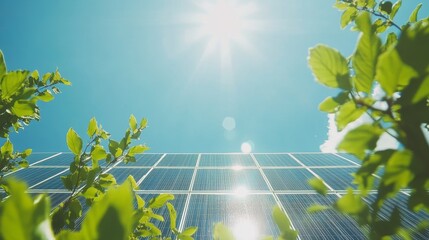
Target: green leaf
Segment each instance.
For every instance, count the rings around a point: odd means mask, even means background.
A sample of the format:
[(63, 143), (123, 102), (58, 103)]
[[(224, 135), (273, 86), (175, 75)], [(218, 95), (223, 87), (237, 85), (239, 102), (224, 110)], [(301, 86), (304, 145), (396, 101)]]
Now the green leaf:
[(75, 155), (80, 155), (80, 154), (82, 150), (82, 140), (76, 132), (71, 128), (70, 128), (67, 133), (66, 139), (67, 145), (71, 152)]
[(132, 190), (129, 185), (126, 183), (118, 187), (109, 189), (103, 199), (94, 203), (87, 213), (82, 225), (81, 231), (82, 239), (127, 239), (131, 232), (133, 218), (131, 216), (133, 215)]
[(369, 13), (364, 11), (360, 13), (359, 13), (356, 18), (355, 21), (356, 24), (358, 29), (364, 34), (371, 34), (373, 33), (372, 28), (371, 17)]
[(96, 145), (92, 151), (91, 152), (91, 158), (96, 161), (98, 161), (106, 158), (107, 156), (107, 154), (103, 147), (100, 145)]
[(14, 151), (13, 145), (9, 139), (8, 138), (1, 148), (1, 154), (2, 156), (9, 155), (13, 154), (13, 149)]
[(398, 0), (394, 5), (393, 4), (392, 11), (389, 16), (391, 20), (392, 19), (396, 16), (396, 14), (401, 6), (402, 4), (402, 0)]
[(419, 87), (413, 97), (411, 102), (414, 104), (418, 103), (419, 102), (424, 99), (427, 99), (429, 96), (429, 75), (422, 80)]
[(377, 79), (381, 86), (388, 96), (392, 96), (395, 92), (403, 88), (408, 85), (411, 79), (417, 76), (417, 72), (412, 68), (406, 64), (403, 63), (396, 49), (391, 49), (380, 55), (379, 60), (377, 65), (377, 69), (375, 78)]
[(114, 176), (112, 174), (108, 173), (105, 173), (100, 175), (99, 183), (102, 187), (106, 188), (116, 184), (116, 180)]
[(170, 222), (170, 228), (171, 230), (176, 229), (176, 225), (177, 213), (173, 205), (169, 202), (166, 203), (169, 214)]
[(318, 204), (314, 204), (307, 208), (307, 212), (310, 213), (315, 213), (327, 210), (328, 209), (330, 209), (330, 206), (322, 205)]
[(313, 74), (318, 82), (326, 86), (334, 88), (341, 88), (346, 90), (350, 90), (351, 86), (347, 61), (338, 51), (332, 48), (328, 47), (324, 45), (317, 45), (309, 50), (309, 57), (308, 62)]
[(319, 104), (319, 110), (324, 112), (331, 113), (336, 112), (339, 106), (343, 104), (349, 99), (348, 97), (349, 93), (347, 92), (341, 92), (335, 97), (327, 97), (323, 102)]
[(235, 238), (233, 234), (230, 229), (229, 229), (223, 224), (219, 222), (214, 225), (213, 232), (213, 239), (216, 240), (235, 240)]
[(412, 161), (413, 157), (413, 153), (407, 149), (402, 151), (397, 151), (393, 153), (391, 157), (387, 162), (382, 180), (383, 184), (393, 186), (393, 191), (399, 191), (402, 187), (407, 187), (409, 182), (413, 179), (413, 174), (410, 169), (410, 165)]
[(366, 209), (366, 205), (360, 197), (359, 195), (354, 195), (353, 190), (350, 188), (347, 189), (347, 194), (344, 195), (336, 202), (335, 207), (341, 212), (347, 214), (359, 214)]
[(35, 112), (36, 108), (36, 106), (34, 103), (27, 100), (18, 100), (16, 101), (15, 101), (13, 106), (12, 108), (12, 112), (18, 117), (26, 117), (33, 116)]
[(360, 117), (362, 116), (366, 109), (365, 107), (356, 107), (356, 104), (352, 101), (348, 101), (348, 102), (342, 105), (339, 109), (335, 116), (336, 124), (339, 131), (341, 131), (350, 123), (356, 120)]
[(129, 157), (130, 156), (134, 156), (136, 154), (140, 154), (150, 149), (148, 148), (150, 147), (148, 147), (144, 145), (137, 145), (132, 147), (131, 147), (128, 152)]
[(3, 53), (0, 49), (0, 80), (2, 79), (3, 75), (5, 75), (7, 73), (7, 69)]
[(415, 23), (417, 20), (417, 16), (419, 11), (422, 6), (422, 3), (419, 3), (413, 11), (410, 16), (408, 21), (410, 22), (408, 23)]
[(147, 124), (148, 122), (146, 118), (143, 118), (140, 123), (140, 128), (143, 129), (147, 127)]
[(189, 227), (182, 231), (181, 235), (187, 236), (191, 236), (196, 233), (197, 229), (199, 228), (195, 226), (190, 226), (192, 227)]
[(120, 156), (121, 156), (122, 152), (123, 152), (121, 148), (120, 149), (119, 144), (118, 142), (111, 139), (109, 141), (109, 152), (116, 158)]
[(14, 181), (8, 181), (7, 185), (10, 195), (2, 204), (1, 212), (0, 217), (0, 236), (3, 239), (33, 239), (32, 233), (34, 226), (32, 219), (33, 213), (34, 211), (33, 202), (30, 196), (26, 192), (27, 188), (25, 183)]
[[(374, 79), (377, 60), (380, 50), (381, 42), (377, 35), (375, 34), (370, 30), (364, 30), (360, 36), (356, 50), (352, 57), (352, 61), (356, 76), (354, 79), (355, 86), (358, 91), (369, 93), (371, 92), (372, 84)], [(371, 26), (369, 18), (369, 14), (362, 14), (357, 18), (360, 19), (364, 18), (367, 20), (361, 20), (361, 22), (369, 22), (365, 28), (371, 28)]]
[(137, 120), (133, 114), (132, 113), (129, 119), (129, 125), (132, 131), (134, 132), (137, 128)]
[(163, 194), (160, 194), (156, 197), (151, 199), (149, 203), (149, 208), (157, 209), (160, 208), (166, 204), (166, 202), (174, 199), (174, 195), (170, 194), (166, 194), (162, 193)]
[(314, 177), (316, 178), (309, 179), (308, 182), (309, 185), (320, 194), (325, 195), (327, 194), (328, 189), (326, 185), (324, 183), (322, 179), (318, 178)]
[(338, 150), (347, 152), (355, 155), (362, 160), (366, 154), (366, 150), (373, 150), (376, 146), (376, 144), (380, 136), (383, 132), (381, 129), (370, 124), (364, 124), (348, 132), (339, 144), (337, 148)]
[(345, 28), (356, 16), (358, 12), (356, 8), (354, 7), (348, 7), (343, 13), (341, 17), (341, 22), (340, 20), (341, 26), (341, 28)]
[(23, 86), (23, 84), (27, 77), (29, 73), (28, 71), (12, 71), (14, 72), (9, 72), (5, 75), (4, 75), (2, 80), (1, 83), (1, 94), (2, 99), (6, 99), (10, 97), (15, 94), (18, 90), (25, 86)]
[(50, 90), (45, 90), (45, 91), (41, 93), (36, 97), (40, 100), (45, 102), (49, 102), (53, 100), (54, 98), (55, 97), (51, 94)]
[(282, 233), (285, 230), (290, 229), (290, 221), (286, 214), (283, 212), (279, 206), (275, 206), (272, 213), (275, 223), (276, 223)]
[(139, 188), (137, 183), (132, 175), (130, 175), (128, 176), (126, 181), (129, 183), (133, 190), (138, 190)]
[(88, 125), (87, 132), (88, 136), (91, 137), (96, 133), (98, 129), (97, 122), (94, 116), (93, 118), (91, 118)]
[(345, 2), (341, 1), (336, 1), (336, 4), (335, 2), (334, 7), (340, 10), (346, 10), (349, 6), (349, 4)]

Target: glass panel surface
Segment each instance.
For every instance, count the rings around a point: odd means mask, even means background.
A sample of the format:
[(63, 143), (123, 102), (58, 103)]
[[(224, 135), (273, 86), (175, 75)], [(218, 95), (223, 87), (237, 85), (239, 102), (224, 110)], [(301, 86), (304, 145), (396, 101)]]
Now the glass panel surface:
[(276, 166), (280, 167), (295, 166), (301, 166), (298, 162), (287, 154), (254, 154), (255, 157), (257, 161), (261, 167), (268, 166)]
[(151, 167), (161, 158), (163, 154), (137, 154), (136, 156), (135, 154), (136, 162), (130, 162), (126, 163), (122, 162), (117, 165), (118, 166), (147, 166)]
[(325, 153), (313, 153), (311, 154), (291, 154), (295, 157), (306, 166), (356, 166), (356, 164), (354, 164), (333, 154)]
[(233, 169), (198, 169), (197, 174), (195, 181), (193, 190), (220, 190), (235, 191), (258, 190), (269, 190), (259, 170), (253, 169), (231, 170)]
[(117, 183), (120, 184), (121, 184), (127, 179), (129, 175), (132, 175), (134, 178), (136, 182), (140, 179), (148, 172), (149, 168), (114, 168), (107, 172), (108, 173), (112, 174), (115, 178)]
[(351, 154), (345, 153), (336, 153), (339, 155), (348, 159), (349, 160), (354, 162), (360, 165), (362, 164), (362, 161), (355, 156)]
[(140, 189), (145, 190), (188, 190), (189, 188), (193, 173), (194, 169), (153, 169), (143, 181), (140, 185)]
[(36, 164), (33, 166), (70, 166), (71, 162), (75, 161), (74, 160), (74, 155), (71, 153), (62, 153), (62, 154)]
[[(335, 190), (344, 190), (348, 187), (351, 187), (355, 189), (357, 188), (357, 185), (353, 184), (354, 178), (352, 175), (354, 173), (359, 169), (357, 168), (324, 168), (326, 169), (318, 168), (312, 168), (313, 171), (318, 175), (330, 186)], [(372, 186), (377, 186), (379, 182), (379, 179), (374, 177), (374, 185)]]
[(244, 166), (256, 166), (252, 158), (249, 154), (202, 154), (201, 157), (199, 164), (200, 167), (223, 167)]
[[(65, 200), (71, 195), (67, 193), (47, 193), (50, 199), (51, 207), (52, 208), (56, 207), (56, 206)], [(30, 194), (33, 199), (41, 193), (30, 193)]]
[(40, 184), (38, 184), (32, 187), (34, 189), (65, 189), (65, 188), (62, 182), (61, 177), (69, 174), (69, 171), (67, 171), (63, 173), (48, 180)]
[[(408, 228), (414, 228), (423, 220), (429, 220), (429, 214), (423, 211), (418, 211), (420, 212), (415, 213), (409, 210), (408, 209), (408, 196), (400, 192), (395, 198), (391, 198), (387, 200), (381, 209), (380, 213), (377, 215), (384, 220), (388, 220), (389, 216), (391, 215), (393, 210), (395, 206), (399, 208), (401, 219), (401, 226)], [(429, 239), (429, 229), (426, 229), (426, 231), (420, 233), (414, 232), (411, 239)], [(365, 200), (372, 205), (376, 198), (376, 194), (370, 194)]]
[(172, 166), (191, 167), (195, 167), (198, 158), (198, 154), (167, 154), (161, 161), (157, 166)]
[(337, 199), (337, 195), (331, 195), (323, 196), (316, 194), (277, 194), (281, 202), (290, 218), (291, 221), (294, 226), (299, 232), (299, 236), (303, 239), (366, 239), (354, 220), (331, 209), (311, 214), (307, 212), (307, 208), (315, 204), (330, 205)]
[(27, 184), (30, 187), (44, 180), (49, 177), (58, 173), (66, 169), (67, 168), (36, 168), (28, 167), (30, 168), (23, 169), (6, 176), (6, 178), (10, 178), (11, 177), (19, 179), (24, 180)]
[(314, 178), (314, 175), (306, 169), (262, 169), (265, 174), (274, 190), (312, 190), (311, 186), (307, 183), (308, 179)]
[(44, 159), (46, 158), (54, 155), (58, 153), (53, 152), (51, 153), (33, 153), (25, 159), (30, 163), (28, 164), (31, 164)]
[(185, 227), (193, 226), (197, 226), (198, 230), (194, 238), (197, 239), (212, 239), (213, 223), (222, 222), (235, 234), (237, 239), (262, 239), (262, 236), (269, 235), (278, 235), (278, 231), (272, 218), (271, 213), (273, 206), (276, 204), (271, 194), (251, 195), (240, 197), (232, 195), (208, 195), (192, 194), (185, 222)]

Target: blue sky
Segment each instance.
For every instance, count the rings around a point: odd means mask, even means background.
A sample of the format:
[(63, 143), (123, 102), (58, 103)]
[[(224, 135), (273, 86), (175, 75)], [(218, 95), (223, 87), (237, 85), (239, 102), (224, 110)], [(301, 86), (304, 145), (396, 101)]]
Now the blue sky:
[[(228, 42), (230, 61), (222, 64), (222, 47), (216, 46), (203, 57), (212, 36), (204, 36), (193, 42), (201, 25), (193, 16), (206, 13), (195, 1), (100, 1), (45, 1), (1, 1), (0, 6), (0, 48), (4, 53), (9, 70), (18, 69), (38, 70), (42, 73), (54, 70), (58, 67), (63, 76), (74, 83), (72, 87), (62, 87), (63, 93), (58, 95), (53, 102), (40, 104), (42, 118), (40, 122), (34, 122), (18, 134), (12, 134), (11, 138), (19, 151), (30, 146), (35, 151), (68, 151), (65, 141), (66, 131), (72, 126), (84, 139), (88, 120), (94, 116), (115, 139), (119, 139), (127, 127), (129, 115), (133, 113), (137, 118), (147, 117), (150, 125), (142, 135), (141, 142), (151, 146), (151, 152), (239, 152), (242, 142), (251, 142), (254, 152), (296, 152), (319, 151), (319, 146), (327, 139), (328, 117), (317, 110), (318, 103), (335, 92), (316, 83), (307, 65), (307, 50), (319, 42), (335, 47), (346, 55), (353, 53), (357, 34), (348, 30), (341, 30), (339, 24), (340, 12), (332, 8), (334, 1), (294, 0), (246, 1), (235, 0), (235, 7), (252, 6), (252, 11), (242, 18), (251, 22), (254, 28), (242, 30), (241, 36), (249, 44), (233, 41)], [(235, 128), (229, 132), (222, 125), (225, 117), (235, 118)], [(400, 9), (399, 14), (406, 16), (412, 11), (412, 7)], [(427, 15), (428, 6), (423, 6), (422, 15)], [(413, 7), (418, 1), (407, 1)]]

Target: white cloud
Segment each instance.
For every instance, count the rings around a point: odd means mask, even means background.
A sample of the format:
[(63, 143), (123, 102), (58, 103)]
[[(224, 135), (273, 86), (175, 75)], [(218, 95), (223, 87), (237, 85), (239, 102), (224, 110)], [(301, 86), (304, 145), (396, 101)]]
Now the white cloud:
[[(372, 119), (366, 114), (364, 114), (359, 118), (353, 122), (348, 124), (340, 133), (337, 128), (335, 122), (335, 114), (328, 114), (328, 138), (320, 147), (321, 152), (337, 152), (336, 148), (343, 138), (347, 132), (365, 123), (371, 123)], [(399, 144), (393, 137), (386, 133), (381, 135), (378, 141), (376, 150), (390, 149), (394, 149), (398, 148)], [(382, 98), (384, 94), (383, 90), (379, 86), (375, 86), (373, 94), (373, 97), (378, 100)], [(375, 103), (375, 107), (380, 108), (385, 108), (384, 103), (380, 102)], [(427, 133), (428, 138), (429, 137), (429, 133)]]

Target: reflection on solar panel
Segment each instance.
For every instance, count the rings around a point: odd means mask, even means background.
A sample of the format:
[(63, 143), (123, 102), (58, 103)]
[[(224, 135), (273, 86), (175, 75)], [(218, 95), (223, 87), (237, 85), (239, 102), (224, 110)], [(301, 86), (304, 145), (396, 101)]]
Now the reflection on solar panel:
[[(353, 178), (351, 174), (359, 167), (360, 161), (347, 154), (299, 153), (269, 153), (267, 154), (150, 154), (138, 155), (136, 163), (120, 163), (107, 171), (115, 176), (118, 183), (124, 182), (128, 175), (133, 175), (140, 188), (138, 193), (147, 201), (157, 194), (168, 192), (175, 194), (174, 204), (178, 213), (177, 224), (181, 229), (194, 225), (200, 227), (194, 239), (211, 239), (213, 223), (220, 221), (224, 223), (242, 239), (252, 239), (256, 236), (277, 235), (278, 231), (272, 219), (271, 213), (273, 205), (280, 205), (290, 217), (292, 224), (299, 232), (300, 239), (364, 239), (362, 231), (352, 219), (330, 210), (309, 215), (305, 209), (314, 203), (325, 204), (332, 204), (347, 187), (351, 185)], [(56, 206), (67, 198), (70, 193), (62, 185), (60, 176), (67, 174), (69, 163), (74, 159), (70, 153), (34, 153), (29, 159), (30, 167), (6, 175), (6, 179), (12, 177), (23, 179), (29, 183), (31, 194), (46, 192), (51, 198), (51, 205)], [(390, 201), (400, 204), (403, 226), (415, 226), (420, 219), (429, 219), (428, 213), (411, 214), (406, 208), (406, 201), (408, 197), (405, 193)], [(308, 185), (306, 180), (315, 176), (321, 176), (330, 188), (328, 197), (317, 195)], [(160, 208), (157, 213), (165, 216), (166, 222), (158, 224), (164, 234), (168, 233), (169, 221), (166, 209)], [(382, 209), (380, 216), (385, 219), (393, 211), (389, 205)], [(429, 231), (413, 235), (413, 239), (429, 239)], [(365, 201), (374, 201), (375, 195), (370, 195)], [(79, 228), (82, 219), (76, 223)], [(83, 213), (88, 210), (84, 205)]]

